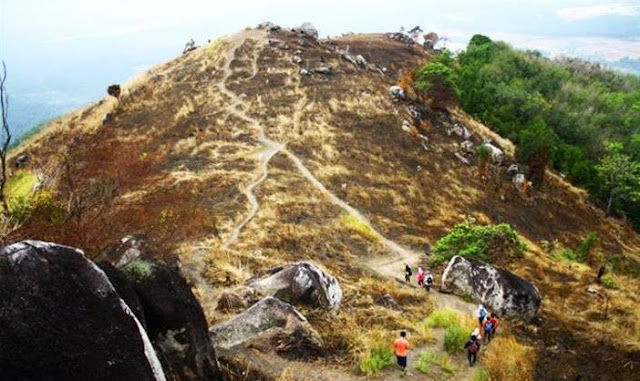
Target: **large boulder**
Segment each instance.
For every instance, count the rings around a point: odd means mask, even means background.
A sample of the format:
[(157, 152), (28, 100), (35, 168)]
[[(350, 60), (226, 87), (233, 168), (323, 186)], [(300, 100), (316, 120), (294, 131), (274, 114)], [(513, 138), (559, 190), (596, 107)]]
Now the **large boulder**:
[(146, 332), (131, 310), (114, 289), (104, 272), (84, 256), (82, 251), (69, 247), (38, 241), (23, 241), (3, 248), (0, 253), (0, 367), (2, 380), (165, 380), (164, 372)]
[(318, 350), (322, 345), (322, 341), (317, 333), (311, 328), (306, 319), (296, 308), (287, 303), (273, 297), (266, 297), (258, 302), (242, 313), (225, 322), (212, 326), (210, 330), (211, 340), (217, 348), (227, 349), (251, 342), (273, 343), (289, 337), (296, 337), (299, 345), (305, 342), (305, 347), (314, 347)]
[(455, 256), (450, 260), (442, 276), (442, 290), (452, 292), (461, 295), (467, 295), (486, 306), (500, 315), (520, 318), (526, 321), (531, 321), (535, 318), (541, 303), (541, 296), (537, 288), (525, 279), (521, 278), (510, 272), (493, 266), (474, 259)]
[(256, 293), (263, 296), (272, 296), (292, 304), (302, 303), (330, 310), (338, 310), (343, 294), (340, 286), (337, 280), (314, 264), (309, 262), (298, 262), (288, 265), (271, 269), (267, 276), (249, 281), (247, 286)]
[(158, 349), (162, 352), (167, 374), (171, 374), (175, 380), (222, 380), (208, 334), (208, 328), (205, 316), (199, 303), (193, 294), (191, 288), (178, 270), (147, 259), (136, 259), (121, 269), (133, 285), (143, 307), (147, 325), (147, 330), (151, 339)]
[(317, 39), (319, 35), (318, 30), (311, 23), (307, 22), (304, 22), (300, 27), (300, 32), (306, 36), (311, 37), (309, 38)]
[(101, 261), (96, 264), (104, 271), (115, 290), (132, 311), (146, 330), (147, 329), (146, 320), (144, 313), (144, 309), (132, 284), (127, 278), (126, 275), (110, 263), (105, 261)]

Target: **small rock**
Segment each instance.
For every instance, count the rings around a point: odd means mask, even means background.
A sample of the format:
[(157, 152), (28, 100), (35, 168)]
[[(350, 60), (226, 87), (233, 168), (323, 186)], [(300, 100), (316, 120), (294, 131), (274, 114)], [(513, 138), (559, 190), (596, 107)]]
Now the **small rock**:
[(28, 163), (29, 159), (29, 155), (25, 153), (20, 155), (15, 159), (14, 166), (16, 168), (21, 168), (25, 166)]
[(324, 65), (323, 65), (313, 69), (311, 70), (315, 73), (326, 75), (332, 75), (333, 73), (333, 71), (331, 67)]
[(226, 291), (223, 292), (218, 301), (216, 309), (220, 311), (229, 311), (241, 309), (247, 309), (247, 302), (240, 296), (232, 292)]
[(293, 56), (292, 58), (292, 62), (296, 64), (301, 64), (303, 61), (301, 57), (297, 56)]
[(402, 309), (396, 301), (388, 294), (385, 294), (381, 296), (376, 300), (376, 304), (380, 305), (386, 308), (397, 311), (403, 310)]
[(405, 94), (403, 89), (399, 86), (391, 86), (389, 89), (390, 94), (397, 99), (403, 99), (405, 98)]

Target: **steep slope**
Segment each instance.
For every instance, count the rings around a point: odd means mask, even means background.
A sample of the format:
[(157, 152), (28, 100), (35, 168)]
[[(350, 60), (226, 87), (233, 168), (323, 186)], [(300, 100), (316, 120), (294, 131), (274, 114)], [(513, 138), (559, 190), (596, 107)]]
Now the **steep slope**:
[[(341, 330), (408, 329), (418, 335), (418, 324), (432, 303), (447, 304), (380, 278), (401, 276), (404, 263), (426, 264), (421, 252), (467, 215), (483, 223), (510, 222), (531, 244), (531, 253), (510, 269), (536, 283), (545, 298), (540, 328), (518, 328), (518, 334), (538, 347), (538, 377), (584, 374), (632, 375), (638, 352), (638, 339), (617, 340), (638, 331), (637, 295), (621, 290), (612, 295), (611, 310), (613, 324), (604, 327), (585, 287), (596, 274), (582, 266), (554, 261), (539, 246), (540, 241), (558, 241), (557, 246), (576, 247), (591, 230), (598, 234), (603, 252), (621, 252), (637, 260), (640, 249), (639, 236), (588, 204), (585, 195), (552, 175), (549, 187), (525, 198), (507, 181), (487, 182), (478, 177), (476, 167), (464, 165), (454, 155), (463, 139), (447, 133), (451, 117), (424, 109), (423, 139), (402, 130), (402, 121), (409, 118), (407, 103), (395, 101), (387, 92), (405, 70), (412, 70), (429, 59), (429, 52), (407, 46), (382, 35), (352, 35), (320, 43), (288, 31), (271, 32), (253, 29), (218, 41), (155, 68), (131, 85), (119, 105), (110, 99), (61, 119), (16, 151), (30, 153), (31, 167), (49, 179), (57, 201), (71, 211), (65, 220), (55, 224), (37, 215), (12, 235), (12, 239), (31, 237), (82, 247), (97, 258), (104, 247), (130, 233), (145, 233), (156, 247), (159, 256), (179, 255), (192, 280), (211, 322), (229, 317), (213, 310), (219, 291), (284, 262), (308, 259), (318, 262), (339, 278), (345, 289), (344, 311), (333, 317), (305, 310), (329, 345), (327, 361), (350, 359), (349, 335)], [(399, 316), (371, 303), (380, 293), (391, 293), (407, 307), (406, 316)], [(453, 113), (471, 129), (475, 139), (494, 136), (486, 128), (454, 109)], [(348, 51), (385, 70), (368, 69), (341, 58), (340, 51)], [(301, 75), (301, 67), (310, 70), (322, 66), (332, 67), (332, 74)], [(593, 331), (610, 337), (600, 349), (591, 348)], [(604, 364), (589, 361), (603, 353), (609, 356)], [(292, 63), (295, 50), (303, 63)], [(106, 123), (100, 123), (106, 112), (111, 116)]]

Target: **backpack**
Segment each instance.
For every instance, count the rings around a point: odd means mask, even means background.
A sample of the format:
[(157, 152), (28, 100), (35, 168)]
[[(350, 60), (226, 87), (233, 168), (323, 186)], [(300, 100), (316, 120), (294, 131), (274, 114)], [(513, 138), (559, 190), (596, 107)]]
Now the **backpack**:
[(469, 352), (472, 354), (476, 354), (479, 350), (479, 346), (477, 342), (478, 341), (471, 341), (471, 343), (469, 346)]
[(433, 277), (430, 273), (428, 276), (427, 274), (426, 281), (429, 285), (430, 284), (433, 282)]
[(492, 330), (493, 326), (492, 321), (491, 323), (490, 321), (485, 324), (485, 329), (484, 327), (485, 332), (488, 332)]
[(479, 312), (479, 317), (481, 318), (485, 318), (487, 316), (487, 312), (486, 309), (482, 308)]

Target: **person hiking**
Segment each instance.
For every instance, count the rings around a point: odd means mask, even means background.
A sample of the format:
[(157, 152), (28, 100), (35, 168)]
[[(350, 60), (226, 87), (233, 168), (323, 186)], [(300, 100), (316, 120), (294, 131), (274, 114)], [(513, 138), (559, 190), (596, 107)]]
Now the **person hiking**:
[(418, 269), (417, 279), (419, 288), (424, 286), (424, 272), (422, 268), (420, 266)]
[(434, 279), (432, 274), (430, 273), (428, 273), (425, 278), (425, 287), (428, 292), (430, 292), (430, 290), (433, 284)]
[(406, 334), (405, 330), (400, 332), (400, 337), (394, 341), (394, 348), (397, 360), (397, 364), (404, 373), (406, 371), (407, 363), (407, 355), (409, 348), (409, 344), (406, 338)]
[(499, 324), (499, 320), (497, 316), (493, 311), (490, 315), (490, 320), (492, 324), (492, 329), (491, 336), (494, 336), (496, 332), (497, 328)]
[(407, 265), (405, 265), (405, 281), (408, 283), (410, 283), (410, 279), (412, 275), (412, 271), (410, 267)]
[(485, 307), (481, 304), (479, 304), (479, 307), (477, 311), (477, 316), (480, 328), (481, 327), (482, 327), (484, 321), (488, 314), (488, 313)]
[(475, 327), (470, 336), (471, 337), (475, 336), (478, 341), (481, 341), (482, 339), (482, 337), (480, 329), (477, 327)]
[(476, 336), (471, 336), (470, 340), (465, 344), (464, 348), (467, 349), (468, 360), (470, 366), (474, 366), (476, 362), (477, 359), (477, 355), (480, 349), (480, 344)]
[(482, 326), (483, 328), (484, 336), (486, 340), (487, 344), (491, 339), (493, 330), (493, 324), (490, 318), (487, 317), (484, 321)]

